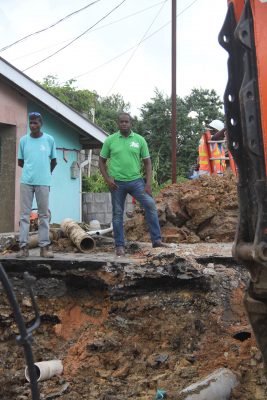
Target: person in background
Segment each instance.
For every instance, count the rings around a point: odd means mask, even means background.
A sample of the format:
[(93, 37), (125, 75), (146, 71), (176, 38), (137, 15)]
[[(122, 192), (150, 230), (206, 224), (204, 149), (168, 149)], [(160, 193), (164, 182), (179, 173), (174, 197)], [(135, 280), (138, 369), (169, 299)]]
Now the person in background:
[(38, 229), (40, 252), (40, 256), (52, 258), (54, 253), (48, 251), (50, 242), (49, 235), (49, 195), (51, 183), (52, 173), (57, 164), (56, 157), (56, 146), (53, 137), (41, 131), (43, 122), (42, 115), (36, 111), (29, 114), (29, 119), (30, 135), (27, 134), (20, 139), (18, 158), (18, 165), (22, 168), (22, 172), (20, 188), (20, 251), (17, 256), (19, 258), (24, 258), (29, 256), (29, 249), (28, 244), (29, 238), (30, 216), (34, 195), (36, 199), (38, 209), (39, 223)]
[[(225, 130), (224, 123), (219, 120), (213, 120), (208, 126), (206, 132), (202, 136), (200, 140), (199, 147), (199, 169), (198, 174), (199, 176), (207, 174), (208, 175), (212, 173), (211, 168), (215, 174), (222, 175), (225, 171), (226, 167), (225, 160), (225, 151), (221, 143), (208, 143), (211, 141), (217, 141), (224, 140), (225, 136)], [(210, 160), (211, 157), (214, 160)]]
[[(107, 138), (104, 143), (100, 154), (99, 163), (100, 170), (111, 192), (113, 216), (113, 225), (116, 253), (119, 257), (125, 254), (125, 248), (123, 224), (124, 203), (128, 193), (136, 199), (144, 209), (153, 247), (168, 247), (162, 242), (157, 210), (155, 202), (152, 196), (151, 181), (152, 170), (151, 161), (147, 144), (144, 138), (131, 130), (131, 116), (127, 113), (123, 112), (118, 115), (118, 131)], [(142, 164), (144, 165), (146, 181), (142, 178), (141, 171)]]
[(191, 180), (199, 178), (199, 161), (197, 158), (197, 164), (192, 165), (189, 170), (187, 177)]

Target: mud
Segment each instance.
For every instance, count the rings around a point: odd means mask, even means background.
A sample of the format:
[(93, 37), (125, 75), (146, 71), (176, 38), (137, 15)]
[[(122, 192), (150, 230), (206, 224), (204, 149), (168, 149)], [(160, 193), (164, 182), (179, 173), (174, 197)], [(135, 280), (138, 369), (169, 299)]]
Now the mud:
[[(219, 241), (224, 242), (233, 241), (237, 223), (238, 211), (236, 178), (230, 174), (224, 177), (210, 176), (204, 176), (199, 179), (180, 184), (171, 185), (164, 188), (156, 198), (157, 206), (162, 233), (164, 241), (170, 243), (197, 243), (202, 241), (211, 242)], [(150, 241), (142, 209), (137, 208), (133, 218), (126, 223), (126, 231), (128, 240)]]
[[(227, 367), (237, 374), (240, 384), (233, 392), (231, 399), (262, 400), (267, 396), (262, 360), (246, 318), (242, 303), (243, 293), (248, 280), (247, 272), (228, 257), (209, 260), (202, 257), (195, 258), (189, 250), (182, 255), (174, 251), (165, 253), (136, 255), (140, 262), (128, 264), (112, 262), (90, 271), (85, 268), (73, 270), (45, 270), (41, 278), (36, 271), (37, 281), (36, 292), (41, 313), (42, 323), (35, 335), (33, 349), (36, 360), (62, 359), (64, 364), (64, 374), (40, 384), (43, 399), (59, 398), (66, 400), (86, 399), (91, 400), (122, 400), (129, 399), (154, 400), (157, 389), (165, 389), (169, 399), (179, 399), (179, 391), (220, 367)], [(6, 297), (1, 290), (0, 313), (0, 398), (4, 400), (25, 400), (30, 398), (29, 386), (25, 381), (23, 369), (25, 364), (22, 350), (13, 342), (17, 331)], [(19, 273), (10, 271), (12, 280), (25, 317), (29, 322), (33, 317), (29, 300)]]

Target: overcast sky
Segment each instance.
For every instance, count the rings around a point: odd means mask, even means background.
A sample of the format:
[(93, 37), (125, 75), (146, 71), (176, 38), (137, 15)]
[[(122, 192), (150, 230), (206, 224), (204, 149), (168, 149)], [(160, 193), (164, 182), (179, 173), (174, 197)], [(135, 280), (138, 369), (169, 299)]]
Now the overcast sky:
[[(76, 82), (77, 87), (96, 91), (103, 96), (114, 93), (121, 93), (125, 100), (130, 102), (132, 114), (137, 114), (140, 107), (153, 96), (155, 87), (169, 95), (171, 91), (171, 23), (140, 45), (133, 54), (133, 49), (115, 60), (107, 63), (110, 60), (136, 45), (145, 37), (151, 34), (165, 24), (171, 19), (171, 0), (126, 0), (121, 6), (89, 32), (64, 50), (41, 64), (24, 72), (35, 80), (41, 80), (49, 74), (57, 75), (61, 83), (81, 75)], [(177, 0), (177, 12), (180, 13), (188, 7), (177, 19), (177, 95), (186, 96), (193, 87), (215, 89), (222, 97), (227, 77), (226, 72), (227, 54), (218, 44), (217, 38), (226, 14), (227, 0)], [(22, 71), (54, 52), (90, 27), (123, 0), (100, 0), (99, 2), (45, 32), (32, 37), (0, 53), (1, 56)], [(46, 27), (72, 12), (88, 4), (94, 0), (0, 0), (0, 49), (26, 35)], [(124, 18), (145, 9), (147, 10), (130, 17)], [(120, 22), (112, 23), (123, 18)]]

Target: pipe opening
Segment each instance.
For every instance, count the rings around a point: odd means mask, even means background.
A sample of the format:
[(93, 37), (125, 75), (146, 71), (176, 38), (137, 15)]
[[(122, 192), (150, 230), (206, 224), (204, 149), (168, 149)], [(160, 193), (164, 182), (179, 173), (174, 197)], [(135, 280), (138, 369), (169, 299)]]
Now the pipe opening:
[(95, 243), (93, 239), (89, 237), (82, 239), (80, 243), (80, 247), (82, 251), (88, 251), (94, 249), (95, 245)]
[(250, 338), (251, 338), (251, 333), (247, 331), (241, 331), (233, 335), (233, 338), (242, 342)]
[[(40, 378), (40, 374), (41, 376), (40, 370), (38, 366), (34, 365), (35, 370), (37, 379), (37, 382)], [(26, 367), (25, 372), (25, 376), (27, 381), (30, 382), (30, 379), (28, 367)]]
[(262, 253), (265, 259), (267, 258), (267, 250), (266, 246), (262, 249)]
[(39, 367), (35, 365), (35, 369), (37, 378), (38, 381), (39, 379), (41, 374), (40, 369)]
[(267, 261), (267, 247), (266, 243), (261, 243), (258, 248), (258, 254), (259, 256), (263, 261)]

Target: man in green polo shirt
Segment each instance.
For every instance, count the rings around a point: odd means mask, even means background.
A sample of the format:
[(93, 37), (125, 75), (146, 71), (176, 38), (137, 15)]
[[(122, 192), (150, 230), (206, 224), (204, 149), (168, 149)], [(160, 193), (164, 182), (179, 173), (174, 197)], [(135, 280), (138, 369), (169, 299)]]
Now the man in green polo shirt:
[[(152, 170), (150, 157), (148, 147), (144, 138), (131, 130), (131, 118), (129, 114), (124, 112), (119, 114), (118, 119), (118, 123), (119, 131), (109, 136), (104, 143), (100, 155), (99, 164), (100, 170), (111, 192), (113, 215), (113, 226), (116, 250), (116, 254), (120, 256), (125, 254), (124, 245), (123, 218), (125, 200), (128, 193), (141, 203), (144, 209), (153, 247), (165, 247), (164, 243), (162, 243), (157, 211), (154, 199), (152, 198), (151, 181)], [(141, 174), (142, 161), (144, 165), (146, 178), (146, 184), (144, 181)]]

